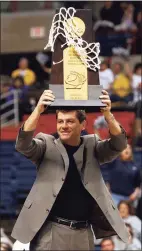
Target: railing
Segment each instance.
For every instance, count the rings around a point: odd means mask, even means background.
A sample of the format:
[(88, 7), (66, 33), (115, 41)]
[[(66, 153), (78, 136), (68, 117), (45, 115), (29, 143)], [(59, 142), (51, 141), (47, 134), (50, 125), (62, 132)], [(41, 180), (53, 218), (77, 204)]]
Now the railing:
[(1, 104), (0, 109), (1, 119), (0, 117), (1, 128), (11, 125), (13, 125), (18, 126), (19, 122), (19, 98), (18, 91), (16, 90), (12, 90), (0, 95)]

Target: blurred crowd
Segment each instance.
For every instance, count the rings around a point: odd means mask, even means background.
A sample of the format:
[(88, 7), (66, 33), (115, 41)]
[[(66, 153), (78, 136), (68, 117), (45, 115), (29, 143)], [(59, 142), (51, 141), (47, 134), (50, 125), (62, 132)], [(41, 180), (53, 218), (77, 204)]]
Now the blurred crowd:
[[(102, 44), (102, 52), (106, 55), (109, 53), (115, 55), (120, 55), (127, 56), (131, 54), (141, 54), (141, 40), (142, 28), (141, 24), (142, 18), (142, 12), (140, 6), (140, 2), (136, 1), (130, 2), (131, 1), (124, 2), (118, 1), (120, 2), (114, 1), (105, 1), (103, 6), (100, 11), (100, 20), (97, 20), (94, 25), (94, 30), (96, 35), (96, 39)], [(110, 47), (104, 44), (107, 42), (110, 46)]]
[(124, 63), (118, 62), (113, 63), (111, 66), (107, 60), (103, 61), (102, 62), (100, 68), (99, 76), (100, 80), (100, 83), (106, 91), (107, 90), (110, 94), (111, 100), (114, 105), (118, 104), (120, 105), (124, 103), (129, 105), (131, 104), (135, 104), (141, 100), (142, 88), (142, 78), (141, 80), (142, 72), (142, 63), (140, 62), (135, 65), (133, 71), (130, 67), (129, 62), (125, 61)]
[[(100, 68), (99, 74), (100, 84), (104, 87), (102, 88), (109, 92), (112, 103), (112, 107), (128, 107), (134, 109), (138, 117), (142, 116), (141, 106), (142, 82), (141, 75), (142, 77), (142, 63), (138, 62), (135, 64), (133, 69), (131, 69), (129, 61), (127, 60), (112, 62), (112, 58), (110, 57), (108, 58), (102, 58)], [(45, 64), (40, 63), (39, 66), (46, 76), (47, 74), (48, 81), (39, 81), (39, 77), (35, 70), (30, 68), (30, 61), (26, 58), (20, 58), (17, 68), (15, 67), (8, 79), (1, 79), (1, 94), (9, 93), (6, 97), (4, 94), (1, 100), (1, 105), (13, 99), (12, 91), (16, 90), (18, 94), (19, 102), (19, 116), (21, 122), (22, 120), (23, 114), (31, 112), (34, 108), (43, 90), (49, 88), (50, 80), (51, 68)], [(1, 111), (2, 114), (10, 109), (12, 105), (10, 107), (6, 107), (3, 111)]]
[(33, 11), (50, 10), (57, 9), (61, 7), (73, 7), (76, 9), (92, 9), (93, 15), (93, 28), (95, 35), (95, 40), (101, 43), (101, 55), (108, 56), (116, 54), (118, 55), (122, 54), (126, 56), (130, 54), (141, 54), (142, 24), (141, 26), (142, 18), (141, 1), (101, 1), (101, 3), (97, 3), (97, 1), (82, 1), (84, 2), (76, 1), (38, 1), (34, 3), (30, 2), (20, 1), (6, 1), (8, 2), (3, 1), (1, 8), (3, 12)]
[[(142, 221), (141, 208), (142, 199), (141, 194), (141, 180), (142, 170), (141, 157), (140, 157), (142, 149), (141, 140), (142, 139), (141, 124), (142, 111), (141, 110), (141, 89), (142, 83), (141, 79), (142, 69), (142, 64), (138, 61), (132, 70), (128, 61), (120, 62), (111, 62), (111, 58), (105, 58), (101, 64), (99, 73), (100, 83), (109, 93), (111, 98), (113, 107), (121, 107), (123, 108), (130, 107), (134, 109), (136, 116), (136, 121), (138, 122), (137, 131), (137, 137), (135, 137), (135, 146), (128, 145), (127, 147), (116, 160), (108, 164), (101, 166), (102, 174), (109, 191), (111, 192), (114, 203), (118, 206), (119, 212), (127, 227), (131, 237), (128, 244), (123, 243), (117, 235), (110, 238), (106, 238), (102, 240), (96, 240), (94, 236), (94, 250), (107, 250), (111, 251), (116, 250), (141, 250), (141, 219)], [(25, 109), (25, 105), (22, 104), (29, 104), (28, 108), (30, 113), (33, 110), (38, 100), (39, 90), (41, 91), (46, 87), (41, 87), (37, 86), (37, 76), (33, 69), (30, 69), (30, 63), (27, 58), (21, 58), (18, 63), (18, 67), (13, 71), (11, 73), (11, 80), (10, 85), (6, 83), (3, 84), (1, 89), (2, 93), (9, 92), (8, 100), (12, 99), (11, 90), (15, 89), (18, 90), (19, 100), (19, 107), (23, 107)], [(23, 245), (19, 242), (11, 245), (6, 237), (1, 237), (1, 250), (9, 251), (18, 246), (20, 251)], [(94, 127), (95, 133), (99, 133), (98, 129), (107, 126), (103, 118), (99, 117), (94, 123)], [(50, 76), (51, 68), (46, 66), (46, 65), (41, 65), (42, 69)], [(136, 162), (134, 150), (138, 148), (139, 158)], [(29, 96), (29, 93), (33, 93), (33, 96)], [(25, 110), (22, 110), (24, 115)], [(38, 92), (38, 94), (34, 95)]]

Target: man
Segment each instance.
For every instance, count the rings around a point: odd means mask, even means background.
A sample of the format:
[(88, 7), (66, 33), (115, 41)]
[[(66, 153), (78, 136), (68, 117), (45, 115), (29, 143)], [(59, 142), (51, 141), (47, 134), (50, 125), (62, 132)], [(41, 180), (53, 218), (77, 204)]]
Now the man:
[(110, 238), (106, 238), (102, 240), (101, 243), (101, 251), (114, 251), (115, 250), (115, 246), (113, 240)]
[(34, 72), (30, 69), (29, 68), (29, 63), (27, 58), (21, 58), (18, 64), (18, 69), (14, 70), (11, 75), (14, 80), (17, 77), (22, 77), (24, 81), (25, 86), (31, 86), (35, 83), (36, 79), (36, 76)]
[(99, 76), (101, 84), (106, 91), (110, 92), (111, 90), (114, 79), (114, 76), (112, 70), (110, 69), (107, 61), (103, 61), (100, 66)]
[(106, 106), (102, 111), (108, 124), (111, 137), (109, 140), (100, 141), (96, 135), (90, 135), (80, 136), (82, 130), (85, 129), (86, 120), (85, 113), (80, 110), (67, 111), (57, 110), (57, 130), (59, 138), (55, 140), (54, 136), (40, 133), (34, 138), (33, 137), (40, 115), (44, 110), (55, 98), (51, 90), (46, 90), (41, 96), (36, 107), (21, 129), (18, 136), (16, 144), (16, 149), (37, 165), (37, 178), (25, 202), (12, 233), (13, 237), (23, 243), (31, 242), (31, 250), (94, 250), (92, 227), (96, 238), (101, 238), (118, 234), (125, 243), (128, 239), (128, 235), (124, 225), (105, 185), (100, 172), (99, 164), (110, 161), (117, 157), (119, 154), (127, 145), (125, 132), (124, 131), (111, 113), (111, 102), (108, 94), (104, 89), (100, 98)]

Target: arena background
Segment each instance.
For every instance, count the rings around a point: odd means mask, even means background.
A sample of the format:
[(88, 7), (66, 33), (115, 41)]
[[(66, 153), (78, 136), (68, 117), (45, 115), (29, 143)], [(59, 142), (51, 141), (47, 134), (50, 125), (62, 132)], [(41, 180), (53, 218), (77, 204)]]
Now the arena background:
[[(0, 110), (1, 118), (0, 167), (1, 176), (0, 181), (1, 196), (0, 201), (1, 229), (1, 250), (12, 250), (12, 246), (14, 242), (10, 235), (12, 228), (36, 176), (36, 169), (34, 165), (15, 150), (14, 146), (17, 134), (20, 126), (34, 108), (43, 90), (47, 89), (50, 82), (50, 75), (52, 68), (52, 53), (48, 50), (44, 51), (43, 49), (47, 43), (49, 31), (55, 10), (61, 7), (74, 7), (77, 9), (92, 9), (93, 14), (92, 19), (93, 23), (92, 32), (96, 42), (100, 42), (101, 51), (100, 56), (102, 63), (100, 73), (100, 82), (106, 90), (108, 90), (112, 99), (112, 111), (117, 119), (125, 129), (127, 133), (128, 141), (132, 148), (133, 162), (141, 174), (142, 166), (141, 157), (142, 151), (141, 112), (141, 93), (142, 83), (141, 79), (142, 65), (141, 58), (142, 10), (141, 1), (46, 1), (1, 1), (1, 66), (0, 70), (1, 100), (1, 106)], [(100, 112), (87, 114), (87, 133), (97, 133), (103, 139), (108, 137), (108, 130)], [(51, 134), (56, 132), (56, 122), (55, 113), (46, 111), (41, 116), (36, 133), (40, 131)], [(18, 69), (19, 60), (24, 59), (28, 60), (29, 65), (28, 67), (34, 74), (35, 78), (31, 78), (27, 85), (22, 75), (14, 75), (13, 71)], [(137, 217), (141, 220), (140, 210), (141, 200), (141, 191), (133, 206), (134, 211), (133, 215)], [(94, 242), (94, 250), (101, 250), (101, 243)], [(137, 246), (132, 250), (140, 250)], [(17, 81), (21, 81), (17, 88)], [(107, 170), (104, 176), (104, 180), (107, 175)]]

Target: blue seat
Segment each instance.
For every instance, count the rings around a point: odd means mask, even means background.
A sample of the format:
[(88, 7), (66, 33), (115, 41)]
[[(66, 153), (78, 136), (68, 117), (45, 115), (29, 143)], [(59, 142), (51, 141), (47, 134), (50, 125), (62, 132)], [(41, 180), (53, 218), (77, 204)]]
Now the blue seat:
[(134, 161), (137, 167), (141, 169), (142, 169), (142, 151), (134, 151), (133, 153)]
[(6, 181), (9, 182), (11, 178), (11, 172), (10, 168), (6, 168), (8, 169), (1, 169), (0, 174), (1, 172), (1, 180), (2, 182)]
[(1, 153), (0, 154), (0, 170), (1, 174), (0, 185), (1, 190), (0, 207), (0, 213), (3, 215), (12, 215), (16, 213), (17, 202), (21, 199), (25, 199), (35, 180), (36, 176), (36, 168), (34, 164), (24, 156), (16, 151), (15, 148), (15, 142), (9, 141), (2, 141), (0, 144)]
[(0, 202), (0, 214), (5, 215), (3, 214), (14, 215), (16, 214), (16, 203), (15, 199), (13, 195), (12, 187), (11, 187), (9, 182), (4, 182), (0, 184), (1, 193)]

